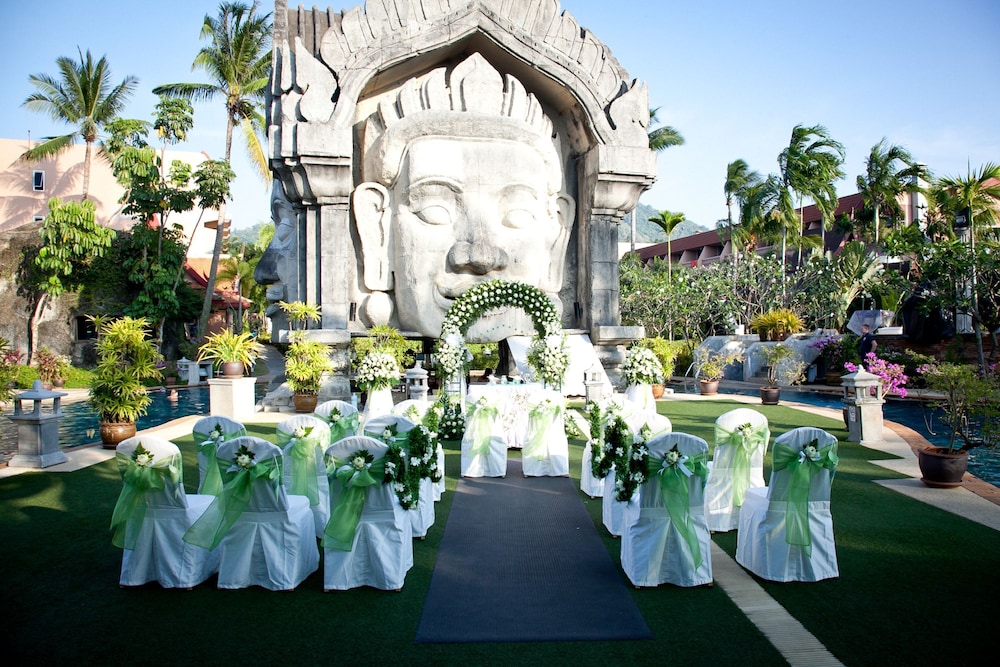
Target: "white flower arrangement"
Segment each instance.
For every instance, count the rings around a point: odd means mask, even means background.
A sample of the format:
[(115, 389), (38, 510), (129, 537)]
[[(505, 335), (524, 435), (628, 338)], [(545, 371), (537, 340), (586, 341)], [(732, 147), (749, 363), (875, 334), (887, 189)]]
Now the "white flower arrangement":
[(536, 336), (528, 350), (527, 361), (537, 378), (547, 385), (561, 387), (569, 362), (569, 356), (565, 349), (565, 335), (550, 335), (543, 338)]
[(246, 445), (242, 445), (236, 453), (234, 463), (234, 467), (240, 470), (249, 470), (255, 466), (255, 454), (246, 447)]
[(141, 443), (139, 443), (133, 453), (132, 458), (138, 467), (147, 467), (151, 466), (153, 462), (154, 454), (145, 449)]
[(814, 440), (803, 447), (801, 454), (803, 458), (814, 462), (819, 461), (821, 457), (818, 445), (818, 440)]
[(456, 331), (449, 331), (438, 344), (436, 355), (437, 362), (443, 377), (448, 378), (460, 374), (464, 367), (472, 357), (471, 353), (465, 345), (462, 336)]
[(540, 289), (523, 283), (498, 280), (490, 280), (476, 284), (460, 296), (451, 307), (445, 317), (442, 328), (443, 332), (465, 332), (472, 323), (485, 313), (489, 311), (511, 306), (519, 307), (527, 313), (535, 324), (540, 336), (547, 336), (561, 331), (560, 318), (551, 299)]
[(218, 442), (223, 439), (223, 432), (220, 425), (215, 425), (208, 435), (208, 438), (213, 441)]
[(651, 349), (639, 347), (631, 347), (622, 366), (622, 375), (627, 385), (638, 385), (662, 383), (664, 375), (662, 365)]
[(398, 383), (402, 372), (394, 356), (387, 352), (379, 350), (373, 350), (366, 355), (359, 365), (357, 371), (357, 381), (359, 386), (366, 390), (375, 390), (388, 388)]

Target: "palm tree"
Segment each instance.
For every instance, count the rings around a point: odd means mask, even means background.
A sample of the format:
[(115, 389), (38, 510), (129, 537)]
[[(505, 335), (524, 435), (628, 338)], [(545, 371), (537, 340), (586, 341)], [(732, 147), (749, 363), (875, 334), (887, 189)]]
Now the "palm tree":
[(727, 223), (734, 260), (734, 271), (735, 263), (738, 258), (737, 244), (733, 241), (734, 235), (734, 226), (732, 214), (732, 206), (735, 198), (738, 205), (746, 194), (748, 187), (761, 182), (762, 178), (758, 172), (751, 170), (745, 160), (737, 159), (727, 165), (727, 173), (724, 188), (727, 210)]
[[(268, 85), (271, 60), (270, 48), (271, 14), (258, 14), (259, 2), (249, 7), (243, 3), (223, 2), (219, 7), (217, 16), (205, 16), (200, 37), (211, 42), (200, 50), (193, 63), (193, 68), (202, 68), (213, 83), (181, 83), (159, 86), (152, 91), (156, 94), (173, 96), (194, 101), (210, 100), (220, 96), (224, 98), (227, 118), (225, 160), (230, 163), (233, 131), (237, 125), (242, 129), (249, 151), (263, 178), (268, 173), (266, 157), (260, 138), (264, 124), (262, 109)], [(223, 242), (225, 202), (219, 207), (219, 223), (203, 308), (198, 327), (198, 337), (203, 337), (207, 326)]]
[[(648, 132), (649, 142), (649, 148), (655, 152), (659, 152), (670, 147), (683, 145), (685, 141), (684, 137), (674, 128), (670, 126), (664, 126), (656, 129), (652, 129)], [(649, 110), (649, 128), (659, 122), (657, 116), (658, 108)]]
[(735, 228), (733, 234), (735, 241), (740, 247), (749, 252), (761, 244), (774, 242), (780, 239), (784, 230), (778, 210), (778, 201), (780, 197), (780, 185), (776, 176), (773, 175), (764, 180), (748, 184), (738, 200), (740, 212), (740, 225)]
[(885, 212), (891, 218), (900, 218), (903, 212), (898, 200), (900, 194), (915, 186), (915, 176), (921, 176), (926, 172), (922, 167), (916, 164), (908, 151), (900, 146), (888, 144), (884, 137), (880, 142), (873, 146), (866, 162), (866, 173), (857, 177), (856, 181), (858, 189), (866, 205), (872, 209), (874, 216), (874, 242), (878, 246), (880, 235), (880, 213)]
[[(663, 230), (667, 238), (668, 251), (666, 260), (667, 264), (668, 280), (668, 284), (672, 284), (672, 267), (671, 234), (685, 219), (684, 213), (664, 210), (656, 216), (649, 217), (648, 220), (654, 223)], [(668, 325), (669, 339), (673, 340), (672, 336), (673, 332), (673, 321), (672, 312), (673, 306), (671, 302), (669, 306), (671, 313), (668, 319)]]
[(974, 232), (977, 228), (981, 231), (991, 229), (996, 226), (1000, 212), (1000, 163), (988, 163), (977, 169), (968, 169), (965, 177), (941, 177), (935, 180), (931, 188), (931, 199), (936, 202), (944, 215), (953, 220), (955, 215), (964, 209), (968, 208), (972, 217), (970, 226)]
[(46, 74), (29, 75), (29, 82), (37, 89), (22, 104), (25, 108), (48, 114), (53, 120), (77, 126), (74, 131), (65, 135), (44, 138), (42, 143), (26, 151), (20, 158), (27, 161), (36, 161), (59, 154), (70, 147), (79, 136), (86, 144), (82, 190), (82, 199), (88, 199), (93, 144), (97, 141), (101, 130), (121, 112), (138, 83), (138, 78), (128, 76), (112, 88), (110, 68), (104, 55), (95, 62), (89, 50), (84, 54), (78, 49), (79, 63), (67, 57), (60, 57), (55, 61), (60, 72), (59, 79)]
[[(800, 124), (793, 128), (788, 146), (780, 152), (778, 159), (781, 190), (778, 206), (783, 225), (782, 238), (782, 264), (786, 261), (787, 237), (788, 229), (795, 229), (800, 236), (804, 230), (803, 197), (810, 197), (822, 214), (821, 231), (822, 242), (825, 247), (825, 231), (833, 218), (838, 201), (833, 183), (844, 176), (841, 166), (845, 158), (844, 146), (831, 138), (826, 128), (820, 125), (807, 127)], [(793, 195), (798, 197), (798, 216), (793, 205)]]

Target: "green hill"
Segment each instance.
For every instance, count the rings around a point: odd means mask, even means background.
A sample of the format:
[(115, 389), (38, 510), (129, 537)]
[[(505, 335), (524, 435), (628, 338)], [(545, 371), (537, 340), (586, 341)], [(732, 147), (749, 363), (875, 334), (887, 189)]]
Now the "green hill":
[[(660, 211), (640, 202), (635, 210), (636, 218), (636, 243), (666, 242), (666, 236), (660, 227), (647, 219), (657, 215)], [(671, 238), (675, 239), (706, 231), (705, 228), (690, 220), (684, 220), (672, 233)], [(630, 242), (631, 224), (630, 215), (626, 217), (618, 227), (618, 240), (622, 243)]]

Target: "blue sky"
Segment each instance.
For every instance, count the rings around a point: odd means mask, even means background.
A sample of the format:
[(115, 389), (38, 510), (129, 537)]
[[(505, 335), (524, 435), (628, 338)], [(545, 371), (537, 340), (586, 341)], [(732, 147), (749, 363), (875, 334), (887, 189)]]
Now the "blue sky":
[[(601, 40), (633, 77), (648, 84), (651, 107), (658, 107), (661, 122), (679, 129), (688, 143), (659, 154), (657, 181), (640, 201), (660, 210), (680, 211), (702, 226), (711, 227), (726, 214), (722, 189), (727, 163), (741, 157), (763, 174), (777, 170), (776, 159), (795, 124), (822, 125), (847, 148), (846, 178), (836, 184), (840, 195), (852, 194), (870, 148), (882, 138), (903, 146), (938, 175), (963, 176), (968, 168), (1000, 160), (1000, 0), (911, 0), (905, 3), (882, 0), (732, 0), (676, 2), (672, 0), (562, 0), (561, 6)], [(0, 8), (0, 29), (5, 57), (0, 73), (0, 132), (4, 138), (42, 137), (65, 133), (68, 129), (20, 106), (32, 91), (27, 79), (31, 73), (55, 73), (55, 58), (76, 55), (77, 46), (108, 57), (116, 83), (129, 73), (141, 80), (126, 115), (149, 120), (156, 101), (150, 89), (164, 83), (206, 80), (189, 66), (202, 43), (197, 37), (204, 14), (216, 14), (215, 0), (177, 0), (167, 3), (144, 0), (104, 0), (98, 3), (52, 0), (45, 2), (6, 1)], [(246, 227), (269, 218), (269, 188), (252, 173), (240, 146), (234, 145), (234, 200), (229, 209), (236, 227)], [(204, 150), (215, 158), (223, 154), (225, 121), (220, 102), (196, 104), (195, 127), (184, 150)]]

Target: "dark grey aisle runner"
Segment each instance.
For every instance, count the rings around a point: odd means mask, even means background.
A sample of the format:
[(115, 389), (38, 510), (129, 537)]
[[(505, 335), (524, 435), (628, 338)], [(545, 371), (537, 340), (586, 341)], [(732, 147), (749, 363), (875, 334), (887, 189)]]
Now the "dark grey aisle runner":
[(416, 636), (416, 643), (447, 643), (649, 639), (652, 635), (627, 589), (627, 581), (603, 545), (570, 477), (523, 477), (519, 459), (508, 460), (507, 478), (461, 478), (457, 485)]

